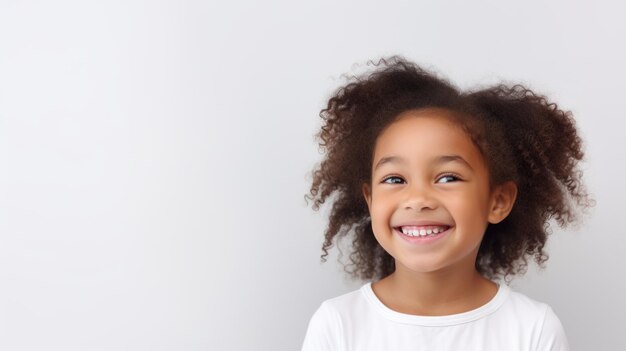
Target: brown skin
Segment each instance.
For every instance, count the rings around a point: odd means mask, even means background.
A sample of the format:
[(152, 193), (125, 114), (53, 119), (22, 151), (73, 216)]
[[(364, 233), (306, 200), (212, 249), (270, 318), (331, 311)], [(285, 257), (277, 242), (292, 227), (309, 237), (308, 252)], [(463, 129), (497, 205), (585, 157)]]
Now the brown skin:
[(418, 280), (406, 280), (394, 273), (379, 281), (372, 284), (374, 292), (381, 302), (391, 309), (401, 313), (425, 316), (439, 316), (455, 314), (469, 311), (484, 305), (494, 297), (497, 291), (497, 287), (495, 283), (483, 277), (474, 269), (467, 272), (469, 274), (460, 274), (459, 279), (452, 275), (446, 276), (428, 277)]
[(373, 65), (381, 67), (358, 77), (335, 91), (328, 101), (327, 107), (320, 112), (323, 122), (318, 135), (320, 150), (325, 154), (321, 163), (313, 170), (311, 188), (305, 199), (313, 200), (313, 209), (318, 211), (322, 204), (332, 201), (321, 256), (324, 262), (330, 248), (341, 238), (349, 240), (350, 248), (346, 270), (352, 277), (364, 280), (380, 280), (396, 272), (396, 260), (377, 240), (368, 204), (363, 193), (362, 184), (366, 183), (373, 188), (373, 204), (377, 203), (377, 192), (372, 173), (376, 141), (380, 134), (404, 112), (430, 108), (439, 108), (450, 112), (448, 117), (466, 132), (480, 152), (489, 171), (489, 190), (513, 182), (517, 187), (516, 202), (507, 217), (498, 223), (488, 222), (477, 253), (475, 270), (488, 279), (505, 278), (525, 273), (529, 258), (542, 265), (548, 258), (544, 250), (551, 221), (563, 228), (577, 219), (580, 209), (585, 209), (593, 204), (586, 193), (578, 163), (583, 157), (582, 143), (570, 112), (559, 109), (556, 104), (520, 85), (508, 86), (502, 84), (474, 91), (461, 91), (446, 80), (396, 55)]
[[(516, 194), (516, 185), (511, 182), (490, 189), (488, 168), (480, 152), (469, 136), (455, 123), (449, 110), (429, 108), (404, 112), (377, 137), (372, 167), (372, 186), (366, 182), (362, 188), (372, 221), (372, 229), (378, 242), (395, 260), (395, 272), (372, 285), (375, 294), (391, 309), (405, 313), (423, 315), (446, 315), (468, 311), (483, 305), (495, 295), (496, 285), (479, 274), (475, 267), (476, 259), (482, 238), (488, 223), (499, 223), (510, 213)], [(425, 220), (450, 225), (449, 233), (433, 244), (407, 243), (393, 228), (410, 220)], [(382, 157), (395, 156), (398, 160), (375, 167)], [(460, 159), (441, 161), (440, 156), (455, 155)]]

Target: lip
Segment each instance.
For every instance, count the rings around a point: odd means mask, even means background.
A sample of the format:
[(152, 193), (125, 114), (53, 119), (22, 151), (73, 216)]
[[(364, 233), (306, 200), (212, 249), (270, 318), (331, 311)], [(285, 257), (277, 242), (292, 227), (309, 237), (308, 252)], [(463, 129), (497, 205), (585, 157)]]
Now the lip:
[[(406, 235), (399, 230), (399, 227), (393, 227), (393, 231), (404, 240), (412, 244), (426, 245), (427, 244), (433, 244), (440, 241), (446, 237), (450, 232), (453, 227), (448, 225), (448, 229), (435, 235), (431, 235), (422, 237), (418, 236), (415, 237)], [(432, 222), (422, 222), (419, 224), (402, 224), (406, 226), (411, 225), (419, 225), (423, 226), (428, 225), (446, 225)]]

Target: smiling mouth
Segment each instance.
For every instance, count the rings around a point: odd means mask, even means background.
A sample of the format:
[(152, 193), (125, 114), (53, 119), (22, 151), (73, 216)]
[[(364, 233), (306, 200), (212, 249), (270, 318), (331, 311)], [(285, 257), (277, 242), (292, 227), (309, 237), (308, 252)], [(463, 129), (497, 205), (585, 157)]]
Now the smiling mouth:
[(450, 228), (450, 226), (442, 225), (438, 225), (436, 226), (407, 226), (395, 227), (396, 230), (408, 236), (415, 237), (422, 237), (435, 236), (443, 232), (444, 232)]

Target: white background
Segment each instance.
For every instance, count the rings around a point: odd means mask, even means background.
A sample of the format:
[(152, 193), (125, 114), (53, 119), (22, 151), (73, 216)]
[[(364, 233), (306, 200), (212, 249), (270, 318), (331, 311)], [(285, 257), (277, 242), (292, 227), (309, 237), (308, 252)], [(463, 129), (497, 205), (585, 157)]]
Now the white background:
[(354, 289), (363, 283), (345, 280), (335, 254), (322, 266), (318, 259), (327, 208), (315, 213), (303, 200), (311, 179), (306, 175), (321, 158), (313, 137), (322, 120), (317, 116), (332, 91), (368, 60), (398, 53), (444, 75), (463, 88), (503, 81), (526, 83), (574, 113), (586, 144), (587, 160), (583, 167), (589, 188), (598, 204), (581, 228), (558, 231), (551, 238), (547, 269), (516, 280), (512, 286), (538, 300), (551, 304), (566, 328), (573, 350), (626, 350), (623, 332), (625, 241), (622, 221), (626, 194), (624, 152), (626, 61), (624, 7), (620, 2), (526, 1), (507, 4), (501, 1), (407, 1), (401, 2), (343, 1), (277, 2), (125, 1), (0, 1), (0, 350), (298, 350), (310, 316), (323, 300)]

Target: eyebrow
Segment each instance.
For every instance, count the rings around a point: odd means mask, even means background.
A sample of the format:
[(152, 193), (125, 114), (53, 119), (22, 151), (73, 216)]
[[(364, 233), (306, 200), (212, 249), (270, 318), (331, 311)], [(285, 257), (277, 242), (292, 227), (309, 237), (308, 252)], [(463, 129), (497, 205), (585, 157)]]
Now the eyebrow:
[[(459, 155), (444, 155), (436, 158), (432, 163), (435, 164), (440, 164), (452, 162), (458, 162), (462, 163), (468, 167), (473, 170), (469, 163)], [(388, 156), (380, 159), (373, 170), (376, 170), (385, 164), (392, 163), (406, 164), (406, 160), (398, 156)]]

